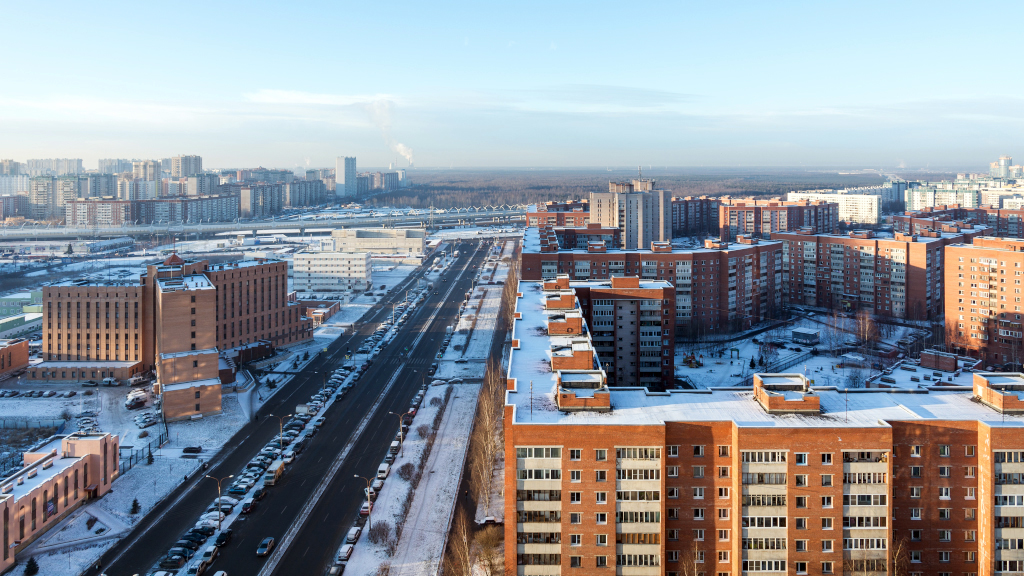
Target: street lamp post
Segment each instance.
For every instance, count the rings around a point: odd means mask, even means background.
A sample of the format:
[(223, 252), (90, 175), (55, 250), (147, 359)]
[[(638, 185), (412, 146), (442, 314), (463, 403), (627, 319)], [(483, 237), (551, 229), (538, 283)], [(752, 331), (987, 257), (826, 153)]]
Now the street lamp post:
[(284, 416), (277, 416), (269, 413), (268, 417), (275, 417), (279, 419), (279, 449), (283, 451), (283, 420), (292, 416), (292, 413)]
[(219, 478), (209, 475), (205, 475), (206, 478), (214, 479), (217, 483), (218, 498), (217, 499), (218, 506), (217, 506), (219, 515), (218, 518), (218, 533), (221, 529), (221, 518), (220, 514), (222, 514), (220, 511), (222, 481), (229, 479), (233, 477), (233, 475), (229, 475), (223, 478)]
[(399, 429), (400, 441), (400, 447), (401, 455), (405, 456), (404, 455), (404, 434), (402, 429), (404, 416), (409, 414), (412, 412), (407, 412), (401, 415), (397, 413), (389, 411), (389, 414), (395, 415), (399, 417), (400, 421)]
[(366, 483), (366, 490), (365, 492), (367, 500), (370, 504), (367, 516), (367, 526), (371, 525), (370, 521), (370, 517), (372, 510), (372, 502), (370, 501), (371, 481), (370, 479), (360, 476), (357, 474), (353, 476), (356, 478), (363, 479)]

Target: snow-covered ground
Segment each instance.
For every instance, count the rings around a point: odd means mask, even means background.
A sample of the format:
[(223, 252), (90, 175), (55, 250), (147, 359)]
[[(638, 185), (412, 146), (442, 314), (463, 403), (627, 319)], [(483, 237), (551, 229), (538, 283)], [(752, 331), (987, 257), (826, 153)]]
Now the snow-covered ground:
[(457, 239), (473, 239), (485, 237), (521, 237), (523, 233), (522, 229), (509, 225), (502, 226), (469, 226), (457, 228), (448, 228), (434, 232), (430, 236), (431, 239), (442, 239), (446, 240)]
[[(750, 369), (750, 360), (754, 359), (756, 365), (762, 354), (761, 344), (753, 341), (763, 342), (766, 338), (771, 339), (775, 334), (770, 332), (719, 345), (724, 355), (713, 357), (708, 349), (714, 349), (714, 345), (705, 345), (703, 351), (691, 344), (678, 344), (676, 348), (675, 375), (701, 388), (725, 387), (739, 385), (754, 372), (764, 372), (764, 368), (758, 364)], [(856, 320), (842, 317), (835, 319), (829, 316), (816, 315), (809, 318), (802, 318), (778, 332), (786, 342), (786, 347), (777, 349), (777, 354), (770, 359), (775, 366), (787, 364), (799, 358), (798, 362), (782, 369), (786, 372), (804, 373), (821, 385), (845, 386), (854, 367), (849, 366), (841, 357), (833, 357), (828, 354), (825, 346), (819, 343), (816, 347), (820, 354), (808, 356), (808, 352), (815, 347), (792, 342), (791, 334), (794, 328), (807, 328), (820, 331), (823, 336), (828, 329), (828, 324), (836, 322), (844, 337), (853, 340), (856, 329)], [(917, 329), (903, 326), (894, 326), (879, 339), (885, 346), (893, 346), (897, 341), (914, 333)], [(686, 365), (685, 360), (692, 352), (704, 366), (690, 367)], [(863, 369), (865, 378), (868, 371)]]
[[(372, 273), (373, 291), (361, 293), (342, 306), (340, 311), (323, 324), (318, 331), (324, 335), (341, 334), (333, 331), (341, 325), (348, 325), (358, 321), (375, 304), (384, 297), (375, 295), (381, 292), (389, 292), (402, 283), (418, 268), (412, 265), (397, 265), (384, 270), (374, 269)], [(385, 288), (381, 289), (382, 284)]]
[(63, 265), (45, 270), (41, 270), (24, 274), (28, 277), (59, 275), (75, 272), (79, 272), (83, 275), (95, 276), (97, 280), (121, 280), (138, 281), (139, 276), (144, 273), (147, 265), (164, 261), (163, 257), (149, 255), (151, 256), (121, 257), (106, 258), (100, 257), (95, 259)]
[[(405, 523), (394, 556), (388, 555), (382, 547), (370, 544), (364, 531), (345, 569), (346, 573), (361, 575), (373, 575), (382, 561), (391, 561), (391, 576), (434, 575), (441, 557), (450, 520), (453, 515), (463, 465), (468, 447), (468, 440), (474, 419), (479, 391), (478, 384), (455, 384), (454, 388), (408, 512), (403, 519)], [(409, 487), (408, 483), (398, 484), (396, 472), (392, 471), (378, 500), (388, 497), (372, 514), (394, 514), (395, 509), (399, 511)], [(388, 484), (397, 485), (393, 493), (385, 494), (392, 487)], [(423, 406), (429, 405), (429, 400), (424, 400)], [(441, 386), (430, 390), (444, 390)]]

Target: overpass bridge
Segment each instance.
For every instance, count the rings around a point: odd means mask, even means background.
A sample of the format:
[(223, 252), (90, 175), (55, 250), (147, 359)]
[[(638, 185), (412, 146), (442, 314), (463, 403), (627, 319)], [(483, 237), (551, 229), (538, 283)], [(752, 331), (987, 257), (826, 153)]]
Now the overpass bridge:
[(302, 218), (290, 217), (251, 221), (239, 220), (228, 222), (171, 222), (101, 227), (72, 227), (60, 225), (40, 225), (0, 226), (0, 243), (4, 240), (46, 240), (97, 239), (127, 236), (171, 235), (175, 234), (205, 236), (210, 235), (287, 233), (291, 234), (322, 233), (334, 228), (374, 228), (423, 227), (442, 228), (463, 225), (495, 225), (525, 222), (526, 206), (462, 208), (442, 212), (412, 214), (393, 212), (388, 215), (363, 216), (329, 213), (319, 214), (314, 218)]

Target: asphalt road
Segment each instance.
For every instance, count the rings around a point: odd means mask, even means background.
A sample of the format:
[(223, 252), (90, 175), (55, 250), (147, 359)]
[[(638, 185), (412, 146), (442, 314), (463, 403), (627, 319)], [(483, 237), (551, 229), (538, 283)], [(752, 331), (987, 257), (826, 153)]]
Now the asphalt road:
[[(233, 541), (224, 547), (211, 568), (232, 573), (258, 574), (268, 559), (255, 557), (256, 545), (269, 535), (279, 542), (293, 522), (304, 522), (290, 548), (275, 552), (282, 555), (276, 574), (316, 574), (324, 571), (357, 515), (366, 483), (353, 476), (373, 476), (397, 430), (399, 418), (387, 412), (405, 413), (439, 349), (447, 326), (453, 324), (460, 304), (471, 285), (475, 269), (483, 261), (485, 252), (474, 252), (477, 242), (462, 242), (460, 258), (435, 285), (438, 295), (430, 294), (348, 394), (324, 413), (325, 424), (253, 513), (235, 522)], [(227, 445), (234, 448), (215, 457), (207, 473), (218, 478), (238, 473), (278, 431), (278, 421), (267, 414), (290, 414), (320, 388), (324, 374), (342, 364), (347, 347), (354, 350), (390, 312), (390, 300), (401, 300), (406, 287), (399, 287), (356, 333), (338, 339), (260, 409), (258, 422), (246, 424)], [(148, 571), (183, 532), (187, 531), (216, 496), (216, 482), (194, 478), (184, 484), (142, 521), (131, 534), (102, 557), (103, 572), (109, 576), (130, 576)], [(298, 515), (381, 393), (381, 389), (399, 372), (387, 396), (380, 402), (364, 431), (308, 518), (298, 519)], [(403, 353), (421, 332), (427, 332), (409, 359)], [(440, 311), (429, 327), (424, 324), (440, 306)], [(421, 277), (421, 270), (410, 277), (410, 283)]]

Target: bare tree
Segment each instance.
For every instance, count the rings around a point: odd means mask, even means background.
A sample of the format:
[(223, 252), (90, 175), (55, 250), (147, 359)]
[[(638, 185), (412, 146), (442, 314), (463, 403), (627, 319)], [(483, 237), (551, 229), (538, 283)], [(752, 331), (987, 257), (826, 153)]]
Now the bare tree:
[(891, 540), (889, 555), (890, 562), (889, 573), (893, 576), (908, 576), (910, 564), (909, 551), (909, 543), (906, 537), (894, 537)]
[(459, 576), (472, 576), (472, 570), (474, 561), (472, 553), (472, 542), (470, 534), (470, 520), (465, 508), (460, 506), (457, 511), (452, 526), (452, 531), (448, 541), (447, 560), (444, 567), (444, 573)]
[(478, 557), (479, 561), (487, 576), (498, 576), (502, 573), (503, 563), (503, 558), (501, 552), (501, 545), (503, 538), (503, 534), (499, 528), (495, 526), (488, 526), (478, 532), (475, 539)]
[(706, 558), (707, 552), (701, 542), (693, 539), (682, 551), (680, 555), (679, 564), (682, 576), (699, 576), (706, 573), (708, 569), (707, 564), (711, 559)]
[(856, 389), (863, 387), (865, 380), (864, 371), (858, 367), (854, 367), (847, 372), (847, 384), (849, 388)]
[(878, 332), (876, 324), (870, 312), (866, 309), (861, 309), (856, 316), (855, 331), (857, 337), (865, 348), (870, 348), (878, 341)]
[(843, 321), (838, 311), (833, 311), (826, 321), (821, 333), (821, 339), (822, 343), (828, 351), (830, 355), (834, 357), (842, 347), (845, 340), (845, 334), (842, 329)]

